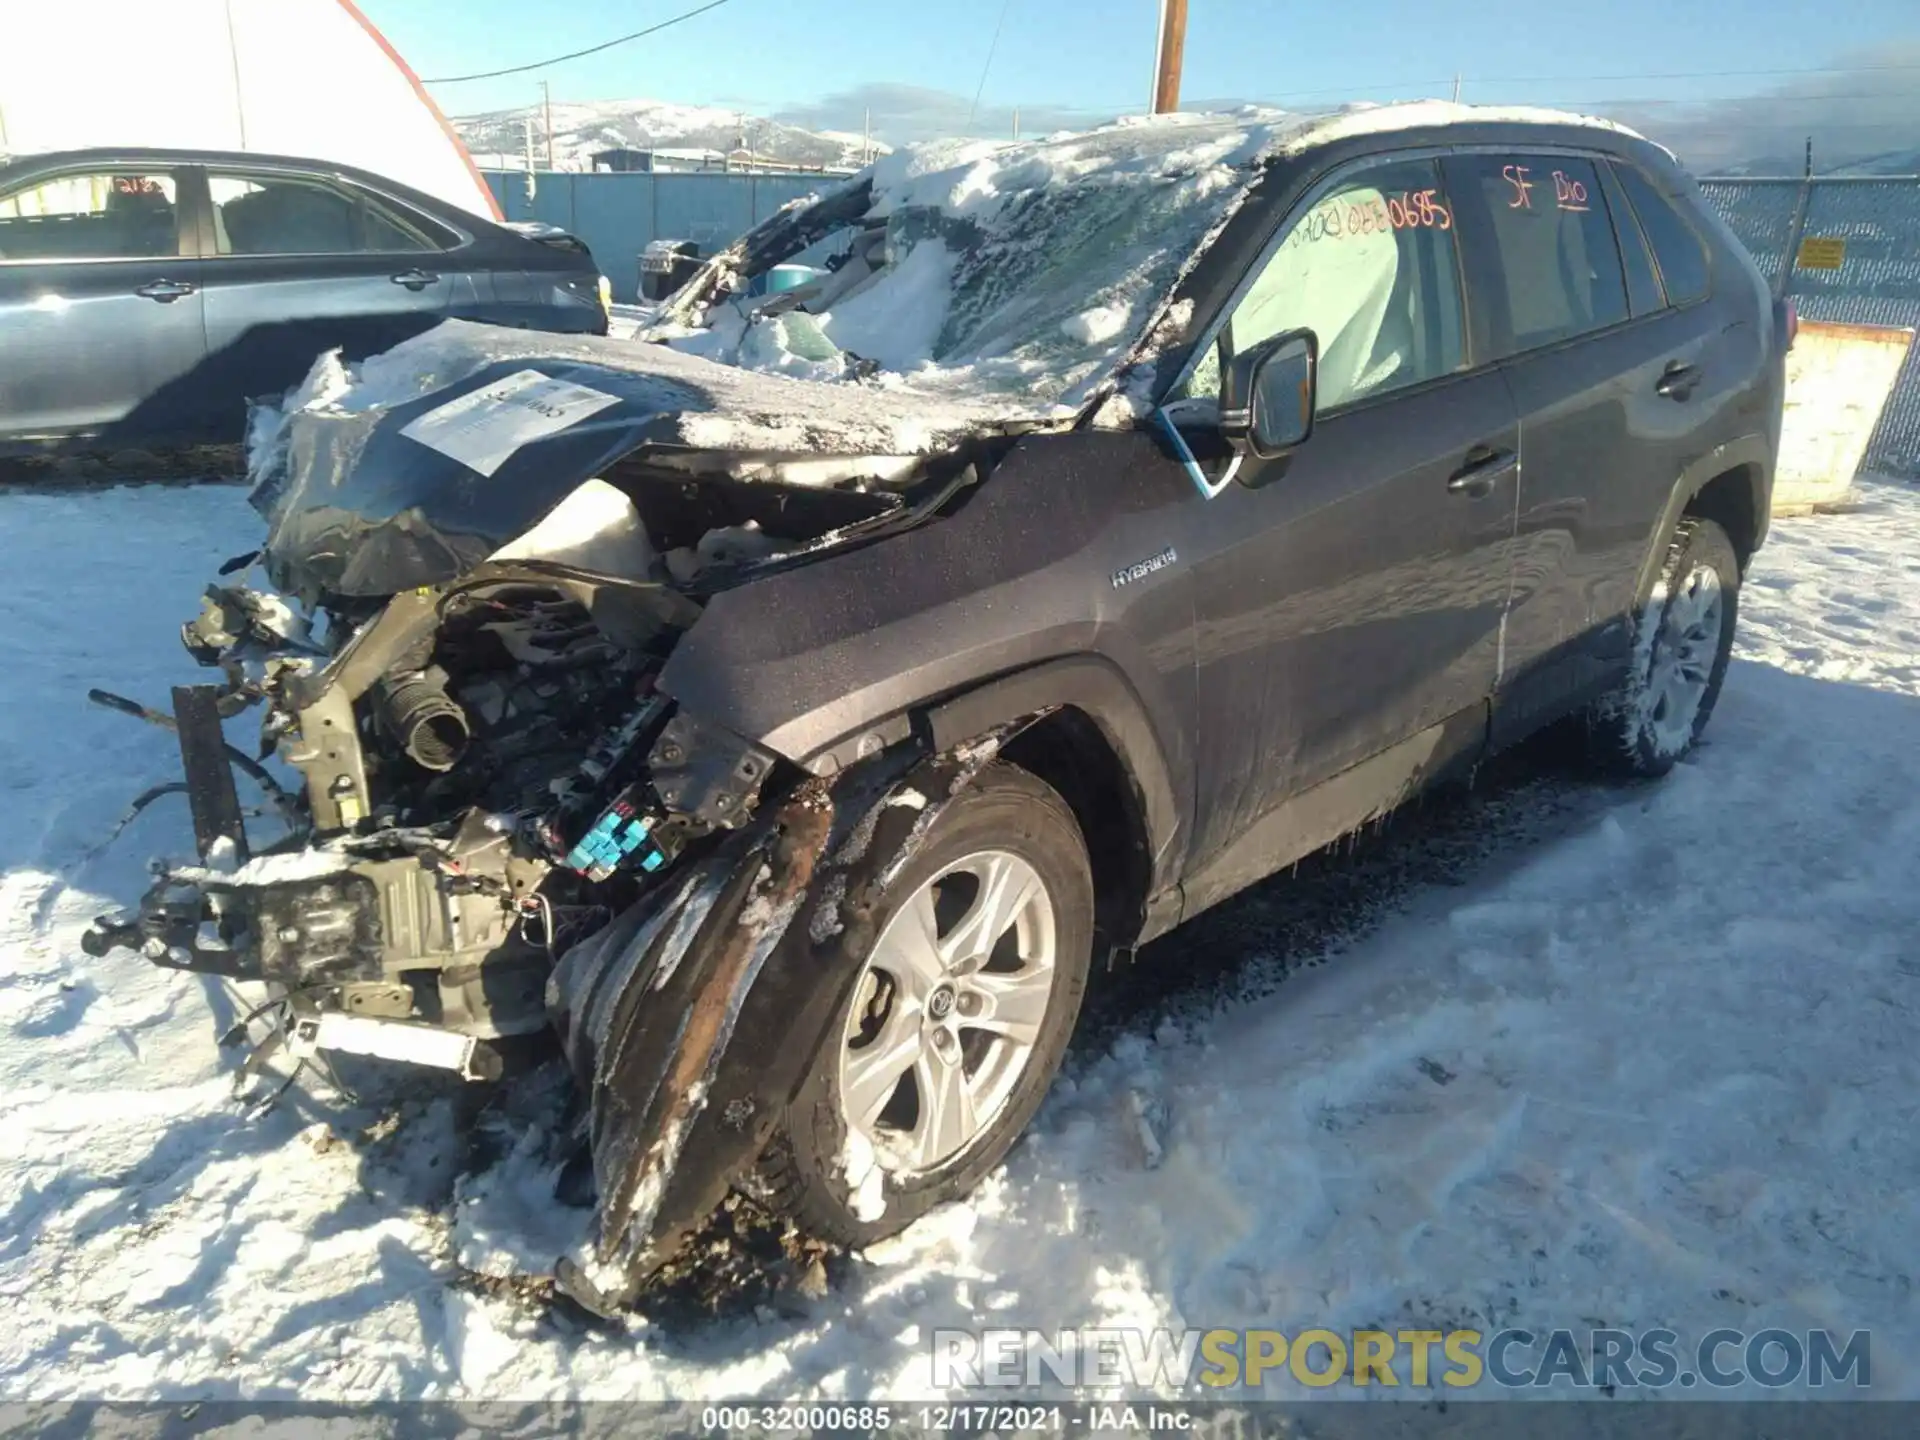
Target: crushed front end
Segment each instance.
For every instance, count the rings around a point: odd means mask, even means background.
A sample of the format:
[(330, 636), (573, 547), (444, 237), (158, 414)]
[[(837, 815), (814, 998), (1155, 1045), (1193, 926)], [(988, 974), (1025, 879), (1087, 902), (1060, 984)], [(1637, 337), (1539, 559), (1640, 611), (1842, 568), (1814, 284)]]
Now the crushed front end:
[[(174, 710), (201, 856), (196, 864), (161, 866), (137, 914), (98, 921), (89, 948), (135, 947), (157, 964), (270, 983), (284, 1007), (283, 1042), (297, 1054), (336, 1050), (439, 1066), (478, 1079), (498, 1076), (515, 1040), (547, 1033), (546, 981), (557, 957), (625, 909), (688, 848), (750, 819), (774, 757), (681, 713), (652, 686), (664, 655), (699, 607), (663, 585), (509, 560), (375, 606), (324, 611), (320, 641), (276, 594), (216, 585), (183, 633), (190, 652), (225, 675), (222, 684), (177, 689)], [(262, 711), (260, 757), (275, 753), (303, 782), (284, 810), (292, 831), (256, 853), (243, 824), (221, 722), (254, 708)]]

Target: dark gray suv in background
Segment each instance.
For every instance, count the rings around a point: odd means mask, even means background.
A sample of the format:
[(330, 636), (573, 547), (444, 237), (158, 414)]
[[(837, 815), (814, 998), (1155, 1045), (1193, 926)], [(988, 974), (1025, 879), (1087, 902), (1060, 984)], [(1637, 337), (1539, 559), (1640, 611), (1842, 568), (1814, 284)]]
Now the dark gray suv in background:
[[(187, 641), (227, 682), (175, 691), (203, 866), (165, 871), (139, 914), (103, 920), (90, 942), (279, 987), (273, 1042), (497, 1074), (516, 1037), (557, 1035), (584, 1100), (578, 1132), (598, 1200), (596, 1253), (558, 1267), (570, 1294), (607, 1310), (669, 1265), (730, 1188), (807, 1232), (855, 1245), (895, 1231), (996, 1165), (1041, 1102), (1092, 976), (1138, 946), (1549, 721), (1578, 716), (1606, 768), (1652, 777), (1685, 756), (1710, 716), (1728, 661), (1742, 576), (1767, 530), (1791, 319), (1667, 153), (1626, 131), (1573, 117), (1421, 105), (1311, 121), (1179, 116), (1003, 148), (906, 153), (765, 224), (687, 280), (644, 345), (514, 335), (453, 323), (381, 357), (336, 406), (291, 401), (258, 468), (264, 586), (216, 586)], [(305, 784), (288, 836), (251, 861), (217, 720), (252, 704)], [(756, 296), (755, 277), (804, 252), (824, 270), (800, 289)]]
[(386, 179), (324, 162), (254, 154), (127, 149), (43, 154), (0, 165), (0, 457), (64, 449), (143, 449), (239, 441), (250, 396), (279, 394), (305, 376), (317, 353), (339, 347), (351, 361), (385, 350), (450, 316), (554, 332), (607, 333), (607, 298), (593, 258), (578, 241), (557, 233), (532, 239)]

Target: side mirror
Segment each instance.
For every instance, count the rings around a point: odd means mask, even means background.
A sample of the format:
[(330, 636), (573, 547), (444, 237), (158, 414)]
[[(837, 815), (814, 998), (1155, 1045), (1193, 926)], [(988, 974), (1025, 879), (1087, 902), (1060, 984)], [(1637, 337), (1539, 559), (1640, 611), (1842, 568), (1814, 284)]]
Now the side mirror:
[(1222, 433), (1237, 452), (1271, 459), (1302, 444), (1312, 433), (1317, 387), (1317, 338), (1311, 330), (1303, 329), (1280, 334), (1229, 360), (1223, 370), (1220, 423)]

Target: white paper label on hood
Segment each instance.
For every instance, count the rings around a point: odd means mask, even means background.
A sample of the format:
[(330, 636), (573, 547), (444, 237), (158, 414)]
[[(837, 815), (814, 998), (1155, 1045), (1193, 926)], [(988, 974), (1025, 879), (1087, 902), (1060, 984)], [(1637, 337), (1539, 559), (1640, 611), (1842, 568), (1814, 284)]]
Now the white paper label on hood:
[(448, 456), (483, 475), (492, 476), (521, 446), (562, 430), (618, 402), (618, 397), (526, 369), (427, 412), (404, 426), (400, 433)]

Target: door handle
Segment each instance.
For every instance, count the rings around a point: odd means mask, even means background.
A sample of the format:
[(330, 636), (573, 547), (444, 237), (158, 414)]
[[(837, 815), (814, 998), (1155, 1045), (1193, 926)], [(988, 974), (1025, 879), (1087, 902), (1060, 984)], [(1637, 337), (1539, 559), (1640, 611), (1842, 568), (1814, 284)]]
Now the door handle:
[(1675, 360), (1667, 365), (1655, 387), (1657, 393), (1664, 397), (1680, 402), (1687, 400), (1700, 380), (1702, 373), (1700, 367)]
[(1515, 450), (1478, 445), (1468, 452), (1461, 465), (1448, 479), (1447, 488), (1450, 493), (1464, 495), (1470, 498), (1481, 498), (1490, 493), (1499, 479), (1517, 470), (1520, 458)]
[(162, 279), (137, 288), (135, 293), (160, 303), (171, 303), (178, 299), (195, 293), (197, 287), (189, 283), (177, 282), (167, 279)]
[(406, 287), (411, 291), (418, 292), (439, 281), (440, 276), (418, 269), (414, 269), (390, 276), (392, 283)]

